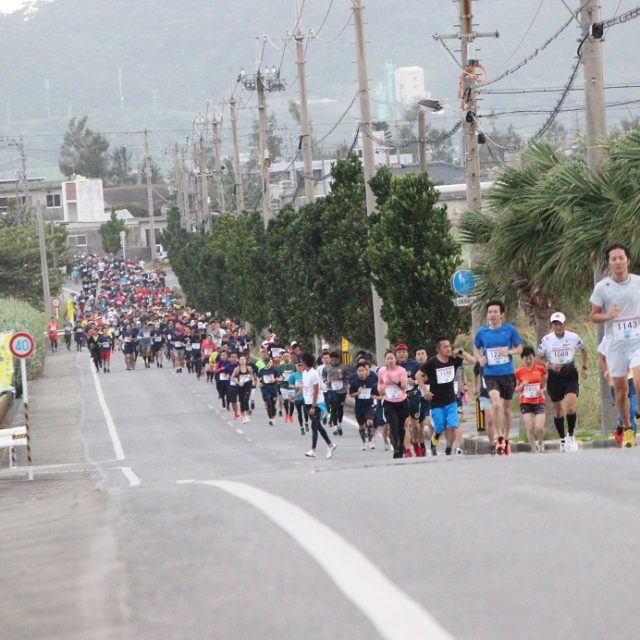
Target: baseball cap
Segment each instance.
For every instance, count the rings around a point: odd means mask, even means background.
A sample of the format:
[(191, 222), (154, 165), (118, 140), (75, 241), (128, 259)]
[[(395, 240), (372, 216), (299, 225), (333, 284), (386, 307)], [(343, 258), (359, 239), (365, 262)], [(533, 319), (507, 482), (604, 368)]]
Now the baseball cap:
[(298, 342), (296, 341), (292, 341), (290, 345), (290, 347), (293, 347), (291, 348), (298, 346)]
[(408, 347), (405, 343), (401, 343), (396, 345), (395, 350), (398, 351), (403, 350), (408, 351)]
[(330, 345), (327, 343), (323, 343), (322, 346), (322, 350), (328, 350), (330, 349)]
[(558, 322), (562, 323), (560, 324), (565, 324), (566, 319), (565, 315), (561, 312), (556, 312), (551, 315), (549, 323)]

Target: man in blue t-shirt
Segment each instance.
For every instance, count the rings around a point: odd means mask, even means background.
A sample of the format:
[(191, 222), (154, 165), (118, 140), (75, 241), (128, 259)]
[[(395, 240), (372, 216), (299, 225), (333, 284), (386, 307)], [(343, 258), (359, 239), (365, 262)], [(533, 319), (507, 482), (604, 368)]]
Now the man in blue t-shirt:
[(516, 385), (512, 356), (521, 354), (523, 348), (521, 339), (516, 328), (511, 324), (503, 322), (505, 307), (500, 300), (490, 300), (486, 306), (488, 325), (480, 328), (477, 332), (474, 340), (475, 354), (480, 364), (484, 369), (483, 376), (492, 406), (494, 429), (488, 429), (488, 435), (492, 453), (506, 454), (510, 453), (509, 434), (512, 418), (511, 403)]

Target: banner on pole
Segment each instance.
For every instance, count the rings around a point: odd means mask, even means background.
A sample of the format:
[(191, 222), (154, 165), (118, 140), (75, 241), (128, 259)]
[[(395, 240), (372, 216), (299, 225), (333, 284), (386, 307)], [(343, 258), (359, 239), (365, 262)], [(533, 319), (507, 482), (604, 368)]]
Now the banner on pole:
[(14, 367), (14, 360), (9, 347), (9, 343), (14, 332), (2, 332), (0, 335), (0, 391), (3, 391), (12, 387)]

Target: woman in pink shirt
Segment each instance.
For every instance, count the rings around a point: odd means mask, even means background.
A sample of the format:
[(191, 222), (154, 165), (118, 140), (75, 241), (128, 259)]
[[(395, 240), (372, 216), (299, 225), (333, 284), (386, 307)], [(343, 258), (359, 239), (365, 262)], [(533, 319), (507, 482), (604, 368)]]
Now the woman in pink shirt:
[(383, 399), (383, 407), (385, 416), (390, 428), (391, 443), (394, 449), (393, 458), (411, 457), (410, 450), (404, 451), (405, 422), (409, 415), (409, 408), (405, 389), (407, 384), (408, 378), (406, 370), (397, 364), (394, 351), (388, 351), (385, 356), (385, 366), (378, 370), (378, 390)]

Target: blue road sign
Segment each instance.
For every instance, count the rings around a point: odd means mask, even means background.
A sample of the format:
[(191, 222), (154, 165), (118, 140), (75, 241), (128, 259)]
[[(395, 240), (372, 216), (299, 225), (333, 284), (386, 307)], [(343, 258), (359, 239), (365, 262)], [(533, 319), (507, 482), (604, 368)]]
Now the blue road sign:
[(451, 279), (451, 287), (453, 291), (457, 296), (464, 297), (469, 296), (473, 291), (475, 287), (475, 279), (470, 270), (457, 270), (453, 275)]

